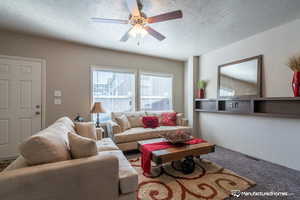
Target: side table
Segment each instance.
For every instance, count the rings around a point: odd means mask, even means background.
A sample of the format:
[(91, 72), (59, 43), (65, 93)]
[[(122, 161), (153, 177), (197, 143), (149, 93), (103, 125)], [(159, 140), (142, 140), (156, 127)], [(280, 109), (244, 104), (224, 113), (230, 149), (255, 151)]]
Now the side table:
[(97, 140), (100, 140), (104, 138), (104, 133), (105, 133), (103, 128), (101, 126), (100, 128), (96, 128)]

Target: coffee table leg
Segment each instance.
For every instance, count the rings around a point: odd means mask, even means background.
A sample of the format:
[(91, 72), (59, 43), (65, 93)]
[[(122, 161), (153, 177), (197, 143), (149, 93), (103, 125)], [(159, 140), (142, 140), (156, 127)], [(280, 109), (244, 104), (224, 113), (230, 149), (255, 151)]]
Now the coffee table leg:
[(151, 174), (147, 175), (149, 174), (144, 174), (144, 176), (151, 178), (156, 178), (162, 175), (163, 173), (163, 165), (159, 165), (154, 168), (159, 170), (159, 172), (155, 174), (152, 172), (155, 170), (151, 170)]
[(172, 161), (171, 165), (174, 170), (182, 172), (182, 163), (179, 159), (179, 161)]
[(193, 156), (187, 156), (183, 162), (181, 163), (182, 171), (184, 174), (188, 174), (193, 173), (195, 169), (195, 165), (194, 158)]

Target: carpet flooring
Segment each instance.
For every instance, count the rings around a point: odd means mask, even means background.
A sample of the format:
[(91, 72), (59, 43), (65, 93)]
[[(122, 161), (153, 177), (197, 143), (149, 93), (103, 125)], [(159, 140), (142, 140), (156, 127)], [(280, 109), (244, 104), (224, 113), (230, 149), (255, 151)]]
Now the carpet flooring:
[[(221, 147), (217, 147), (216, 152), (203, 156), (202, 157), (218, 164), (225, 168), (229, 169), (256, 182), (257, 185), (246, 191), (267, 192), (271, 191), (276, 192), (288, 192), (293, 195), (286, 197), (250, 197), (246, 198), (244, 197), (241, 199), (248, 199), (271, 200), (282, 199), (295, 200), (300, 199), (300, 171), (295, 170), (265, 161), (261, 160), (254, 159), (238, 152), (232, 151)], [(238, 199), (233, 197), (229, 199)]]
[(184, 175), (179, 169), (180, 163), (173, 163), (174, 165), (168, 163), (159, 168), (152, 162), (152, 177), (147, 177), (143, 175), (143, 170), (141, 167), (141, 159), (139, 158), (129, 160), (131, 164), (137, 171), (139, 178), (139, 186), (137, 190), (137, 200), (205, 200), (209, 199), (218, 200), (222, 200), (231, 195), (231, 191), (234, 190), (244, 191), (255, 185), (255, 182), (239, 175), (214, 163), (204, 159), (194, 159), (195, 163), (195, 169), (193, 173)]
[[(240, 199), (245, 200), (283, 200), (300, 200), (300, 171), (294, 170), (265, 161), (252, 158), (238, 152), (233, 151), (220, 147), (216, 147), (216, 151), (210, 154), (202, 156), (201, 157), (217, 164), (227, 169), (231, 170), (240, 175), (248, 178), (256, 182), (256, 186), (249, 189), (246, 191), (253, 192), (287, 192), (293, 195), (286, 197), (260, 197), (238, 197), (240, 198), (232, 197), (227, 199), (234, 200)], [(133, 158), (137, 156), (138, 152), (134, 151), (135, 152), (129, 152), (126, 154), (128, 158)]]

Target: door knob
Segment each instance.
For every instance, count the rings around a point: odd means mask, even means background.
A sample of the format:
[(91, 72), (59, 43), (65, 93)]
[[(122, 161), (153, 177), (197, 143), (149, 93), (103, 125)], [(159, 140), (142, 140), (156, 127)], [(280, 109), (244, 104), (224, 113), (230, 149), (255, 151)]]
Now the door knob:
[(36, 105), (36, 108), (39, 109), (40, 107), (40, 105)]
[(40, 112), (38, 111), (34, 113), (37, 115), (40, 115)]

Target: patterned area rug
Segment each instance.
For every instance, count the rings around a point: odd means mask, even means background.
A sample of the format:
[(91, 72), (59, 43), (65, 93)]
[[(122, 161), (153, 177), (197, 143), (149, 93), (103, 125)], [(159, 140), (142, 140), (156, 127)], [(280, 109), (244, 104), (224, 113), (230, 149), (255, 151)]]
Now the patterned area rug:
[(131, 159), (130, 162), (137, 171), (139, 175), (139, 183), (137, 195), (138, 195), (137, 200), (202, 200), (206, 199), (221, 200), (230, 196), (232, 190), (238, 190), (243, 191), (255, 185), (255, 182), (240, 176), (229, 170), (223, 168), (207, 160), (200, 159), (195, 159), (196, 165), (195, 171), (191, 174), (185, 175), (181, 172), (174, 169), (170, 163), (160, 168), (156, 167), (152, 164), (154, 174), (159, 174), (154, 178), (148, 178), (143, 175), (140, 163), (140, 158), (136, 159)]

